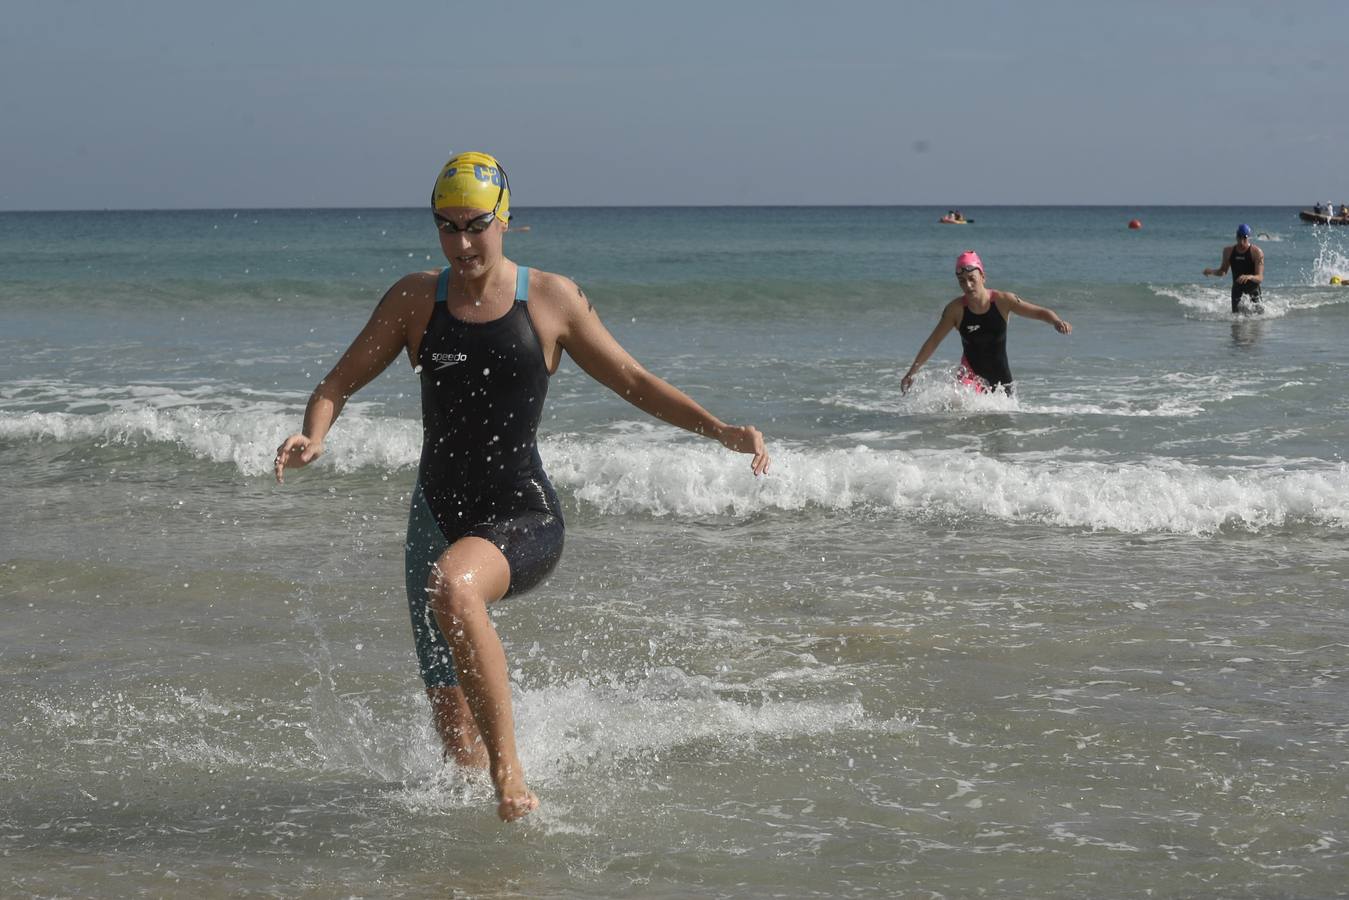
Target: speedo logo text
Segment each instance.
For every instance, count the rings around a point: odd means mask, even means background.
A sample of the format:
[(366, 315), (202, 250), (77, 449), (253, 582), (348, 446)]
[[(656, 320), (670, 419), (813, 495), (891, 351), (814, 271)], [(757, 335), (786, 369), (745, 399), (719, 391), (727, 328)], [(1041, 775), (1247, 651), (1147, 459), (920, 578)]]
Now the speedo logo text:
[(468, 361), (468, 355), (459, 351), (454, 353), (432, 353), (432, 360), (436, 365), (437, 371)]

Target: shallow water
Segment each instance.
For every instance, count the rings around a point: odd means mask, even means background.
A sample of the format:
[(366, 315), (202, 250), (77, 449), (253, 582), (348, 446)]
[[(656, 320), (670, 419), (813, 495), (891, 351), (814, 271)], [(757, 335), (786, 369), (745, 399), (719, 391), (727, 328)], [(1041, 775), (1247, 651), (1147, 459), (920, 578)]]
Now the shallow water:
[[(932, 225), (940, 210), (526, 210), (531, 231), (507, 239), (514, 259), (577, 276), (625, 347), (725, 418), (760, 424), (776, 452), (772, 475), (756, 482), (742, 460), (646, 420), (566, 364), (553, 383), (540, 446), (568, 517), (567, 555), (547, 585), (494, 611), (513, 666), (522, 755), (543, 808), (516, 828), (495, 822), (489, 784), (440, 763), (416, 674), (401, 584), (402, 530), (419, 442), (415, 382), (399, 364), (350, 403), (320, 465), (273, 486), (267, 468), (278, 439), (297, 426), (306, 395), (399, 272), (426, 264), (433, 243), (420, 211), (0, 214), (0, 604), (8, 616), (0, 648), (0, 893), (8, 895), (707, 896), (1340, 896), (1349, 816), (1345, 766), (1349, 472), (1344, 461), (1349, 292), (1323, 286), (1345, 260), (1347, 235), (1297, 224), (1292, 210), (991, 208), (962, 230)], [(1075, 326), (1070, 338), (1017, 318), (1008, 337), (1018, 397), (970, 397), (947, 383), (959, 351), (950, 337), (906, 397), (898, 380), (954, 289), (948, 262), (964, 244), (980, 249), (993, 283), (1054, 308)], [(1223, 285), (1200, 277), (1238, 220), (1251, 221), (1269, 258), (1266, 317), (1231, 317)]]

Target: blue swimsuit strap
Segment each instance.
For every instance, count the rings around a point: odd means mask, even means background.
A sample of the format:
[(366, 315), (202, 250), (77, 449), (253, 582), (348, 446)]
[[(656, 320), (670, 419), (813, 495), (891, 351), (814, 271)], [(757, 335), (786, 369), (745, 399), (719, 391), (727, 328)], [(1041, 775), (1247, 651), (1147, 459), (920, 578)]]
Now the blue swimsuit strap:
[[(528, 302), (529, 282), (529, 267), (517, 266), (517, 280), (515, 300), (524, 302)], [(444, 267), (440, 273), (437, 280), (435, 299), (435, 303), (444, 303), (447, 298), (448, 283), (451, 272), (451, 267)]]
[(445, 302), (447, 298), (447, 293), (448, 283), (451, 272), (451, 267), (444, 267), (438, 277), (435, 298), (435, 303), (439, 304)]

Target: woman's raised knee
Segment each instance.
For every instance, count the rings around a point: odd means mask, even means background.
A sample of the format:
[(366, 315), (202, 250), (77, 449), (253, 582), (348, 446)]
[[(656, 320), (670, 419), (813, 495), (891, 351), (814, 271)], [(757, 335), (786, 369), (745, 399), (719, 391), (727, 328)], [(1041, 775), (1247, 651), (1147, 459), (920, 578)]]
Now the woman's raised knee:
[(448, 575), (433, 570), (429, 585), (429, 606), (440, 622), (443, 631), (447, 625), (459, 630), (465, 622), (477, 616), (485, 614), (487, 599), (480, 588), (475, 584), (471, 573)]

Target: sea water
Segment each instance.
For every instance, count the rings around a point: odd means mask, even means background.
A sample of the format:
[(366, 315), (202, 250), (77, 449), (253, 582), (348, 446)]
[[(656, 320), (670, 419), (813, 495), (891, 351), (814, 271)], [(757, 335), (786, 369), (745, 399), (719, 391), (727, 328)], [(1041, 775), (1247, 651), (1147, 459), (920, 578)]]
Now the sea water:
[[(443, 265), (426, 210), (0, 213), (0, 896), (786, 896), (1325, 897), (1343, 894), (1349, 869), (1345, 664), (1349, 643), (1348, 290), (1327, 283), (1349, 272), (1349, 231), (1305, 226), (1286, 208), (966, 208), (974, 224), (947, 227), (930, 208), (521, 209), (505, 247), (512, 260), (574, 277), (627, 350), (727, 421), (760, 426), (775, 457), (770, 475), (755, 480), (746, 459), (645, 417), (565, 361), (553, 381), (539, 441), (568, 522), (567, 553), (545, 586), (493, 609), (512, 667), (521, 756), (542, 808), (514, 827), (497, 823), (488, 783), (441, 761), (416, 670), (402, 584), (402, 535), (420, 442), (418, 382), (403, 358), (348, 403), (321, 462), (274, 485), (269, 466), (279, 440), (298, 429), (306, 398), (399, 275)], [(953, 386), (959, 338), (950, 335), (905, 396), (898, 383), (956, 289), (952, 260), (966, 247), (980, 251), (991, 285), (1056, 310), (1074, 333), (1014, 316), (1007, 341), (1017, 396), (975, 396)], [(1227, 281), (1202, 277), (1244, 220), (1266, 254), (1265, 314), (1232, 316)]]

